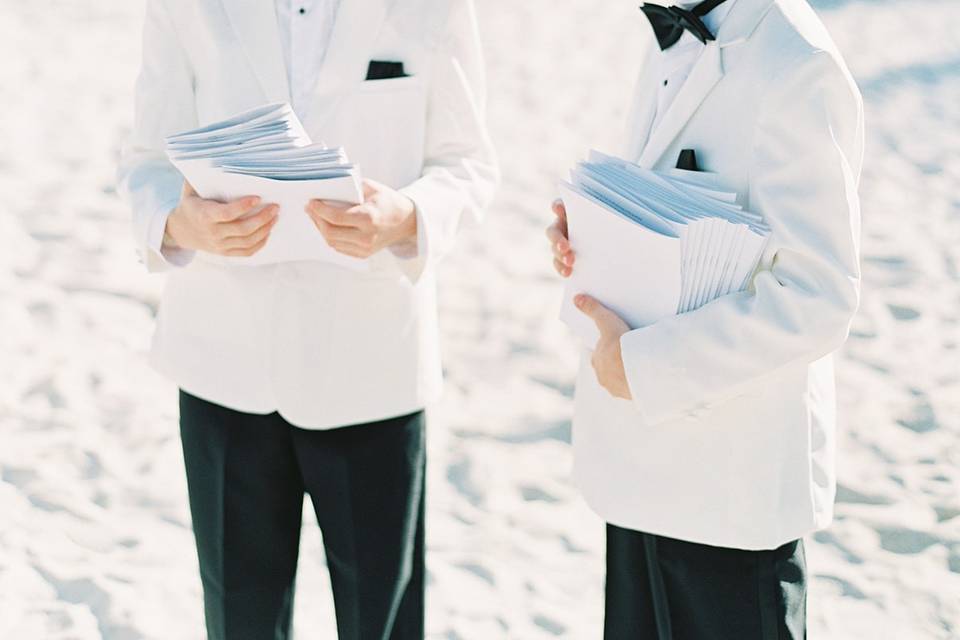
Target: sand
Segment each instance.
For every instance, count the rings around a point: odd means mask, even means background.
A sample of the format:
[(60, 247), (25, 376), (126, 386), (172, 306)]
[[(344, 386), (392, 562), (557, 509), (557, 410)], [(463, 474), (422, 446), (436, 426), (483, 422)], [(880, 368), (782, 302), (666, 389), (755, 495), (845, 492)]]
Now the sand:
[[(143, 2), (55, 0), (40, 2), (0, 2), (0, 369), (0, 638), (19, 640), (195, 640), (203, 637), (201, 599), (178, 437), (175, 387), (148, 368), (145, 357), (163, 278), (146, 275), (135, 259), (127, 210), (114, 194), (113, 177), (119, 146), (130, 125)], [(488, 52), (492, 133), (502, 154), (505, 182), (485, 227), (465, 236), (441, 274), (442, 331), (448, 384), (445, 398), (430, 411), (428, 637), (432, 639), (599, 639), (602, 620), (603, 524), (585, 505), (570, 481), (569, 419), (576, 356), (574, 342), (556, 319), (561, 285), (552, 273), (543, 234), (557, 178), (589, 148), (615, 146), (639, 57), (641, 25), (635, 2), (479, 0), (479, 12)], [(811, 639), (960, 639), (960, 195), (960, 5), (954, 0), (818, 0), (819, 8), (865, 92), (869, 155), (863, 179), (864, 301), (839, 363), (841, 426), (837, 522), (809, 540)], [(318, 528), (307, 511), (295, 623), (299, 638), (334, 638), (333, 610)]]

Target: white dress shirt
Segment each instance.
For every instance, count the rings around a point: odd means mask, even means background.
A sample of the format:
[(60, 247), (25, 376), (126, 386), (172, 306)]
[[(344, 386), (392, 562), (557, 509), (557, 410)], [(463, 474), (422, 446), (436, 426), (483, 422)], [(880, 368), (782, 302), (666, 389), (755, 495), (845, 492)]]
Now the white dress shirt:
[(291, 106), (301, 119), (307, 114), (320, 69), (323, 62), (335, 22), (341, 0), (276, 0), (276, 10), (281, 42), (291, 96)]
[[(684, 31), (679, 41), (662, 53), (661, 74), (662, 79), (658, 93), (656, 114), (652, 126), (655, 127), (666, 112), (685, 82), (697, 60), (705, 49), (705, 45), (698, 40), (690, 31)], [(737, 0), (728, 0), (703, 17), (703, 22), (715, 36), (718, 32), (720, 26)], [(689, 10), (700, 3), (696, 2), (678, 2), (674, 4)]]

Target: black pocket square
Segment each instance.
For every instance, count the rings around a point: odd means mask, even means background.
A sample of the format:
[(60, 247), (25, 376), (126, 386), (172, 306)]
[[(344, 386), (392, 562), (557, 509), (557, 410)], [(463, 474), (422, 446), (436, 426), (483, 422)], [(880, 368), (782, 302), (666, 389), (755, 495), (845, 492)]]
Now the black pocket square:
[(683, 149), (680, 153), (676, 167), (678, 169), (690, 171), (701, 171), (697, 161), (695, 149)]
[(381, 80), (406, 77), (404, 62), (372, 60), (369, 64), (366, 80)]

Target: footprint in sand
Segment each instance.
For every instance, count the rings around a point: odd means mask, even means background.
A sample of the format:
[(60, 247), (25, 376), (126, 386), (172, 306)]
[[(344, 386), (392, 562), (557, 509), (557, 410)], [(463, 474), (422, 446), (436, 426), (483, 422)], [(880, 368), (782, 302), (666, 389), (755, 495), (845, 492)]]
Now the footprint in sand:
[(528, 502), (540, 502), (555, 503), (560, 502), (560, 499), (538, 487), (526, 485), (528, 486), (521, 486), (519, 490), (524, 500)]
[(27, 305), (27, 309), (31, 317), (39, 326), (47, 328), (54, 326), (58, 311), (51, 302), (43, 300), (32, 302)]
[(570, 380), (566, 379), (555, 379), (544, 376), (532, 375), (531, 380), (536, 383), (551, 389), (559, 393), (564, 397), (573, 398), (574, 394), (574, 386)]
[(541, 615), (536, 615), (533, 619), (534, 624), (551, 634), (557, 636), (562, 636), (566, 631), (566, 627), (560, 623), (548, 617)]
[(103, 637), (113, 640), (142, 640), (143, 635), (133, 628), (114, 619), (113, 608), (113, 600), (111, 594), (91, 579), (86, 578), (70, 579), (63, 579), (37, 565), (33, 565), (34, 570), (55, 590), (59, 599), (63, 601), (88, 607), (95, 618), (98, 626)]
[(880, 544), (883, 549), (890, 552), (903, 555), (909, 555), (918, 554), (935, 545), (942, 544), (943, 540), (926, 532), (899, 527), (891, 527), (887, 528), (881, 527), (876, 530), (880, 538)]
[(567, 535), (561, 535), (560, 540), (565, 552), (578, 554), (589, 553), (590, 550), (573, 542)]
[(863, 260), (866, 263), (873, 264), (890, 269), (899, 273), (907, 269), (910, 265), (907, 259), (901, 256), (893, 255), (886, 255), (880, 256), (873, 255), (869, 256), (865, 256)]
[(955, 545), (951, 551), (947, 561), (948, 569), (954, 573), (960, 574), (960, 545)]
[(842, 542), (835, 537), (828, 529), (814, 533), (813, 537), (815, 541), (821, 544), (831, 546), (840, 552), (846, 562), (857, 565), (864, 563), (863, 558), (852, 551)]
[(459, 568), (475, 576), (492, 586), (496, 587), (496, 579), (492, 572), (482, 566), (475, 563), (468, 563), (466, 562), (455, 565)]
[(9, 467), (0, 468), (0, 480), (21, 489), (25, 488), (32, 482), (38, 478), (38, 473), (34, 470), (25, 468)]
[(815, 577), (821, 581), (829, 582), (839, 588), (839, 595), (842, 597), (847, 597), (859, 600), (866, 600), (867, 596), (864, 592), (850, 582), (837, 576), (831, 575), (819, 574)]
[(912, 413), (908, 416), (897, 419), (897, 424), (917, 433), (925, 433), (937, 430), (939, 427), (936, 414), (932, 406), (924, 394), (918, 394), (918, 402), (914, 405)]
[(937, 517), (938, 523), (946, 522), (960, 515), (960, 507), (948, 505), (940, 505), (934, 507)]
[(916, 320), (922, 316), (921, 312), (911, 307), (892, 304), (887, 304), (888, 308), (891, 314), (896, 320), (903, 321), (911, 321)]
[(889, 505), (893, 503), (891, 499), (885, 496), (877, 494), (869, 494), (861, 492), (846, 486), (841, 483), (837, 485), (836, 498), (837, 503), (859, 504), (870, 505)]
[(51, 408), (56, 409), (67, 408), (67, 402), (65, 397), (58, 388), (52, 377), (47, 377), (38, 381), (24, 392), (21, 398), (23, 402), (28, 402), (33, 398), (41, 398), (46, 400)]
[(481, 505), (484, 497), (483, 493), (476, 485), (471, 476), (471, 463), (469, 458), (463, 457), (458, 461), (450, 464), (447, 468), (447, 479), (470, 504), (476, 507)]

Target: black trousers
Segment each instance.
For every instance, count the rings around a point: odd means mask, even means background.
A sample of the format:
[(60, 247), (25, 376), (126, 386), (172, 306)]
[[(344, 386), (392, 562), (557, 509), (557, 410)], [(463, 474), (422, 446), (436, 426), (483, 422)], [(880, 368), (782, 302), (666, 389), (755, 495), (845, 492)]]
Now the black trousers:
[(339, 640), (422, 640), (424, 633), (424, 522), (425, 422), (423, 412), (379, 422), (325, 431), (302, 430), (291, 425), (277, 414), (255, 415), (234, 411), (180, 392), (181, 430), (191, 509), (202, 580), (208, 636), (212, 640), (285, 640), (292, 637), (291, 623), (304, 493), (310, 494), (322, 531), (334, 597)]
[(795, 541), (771, 551), (749, 551), (708, 546), (653, 535), (607, 525), (607, 572), (604, 640), (799, 640), (805, 638), (806, 568), (802, 541)]

